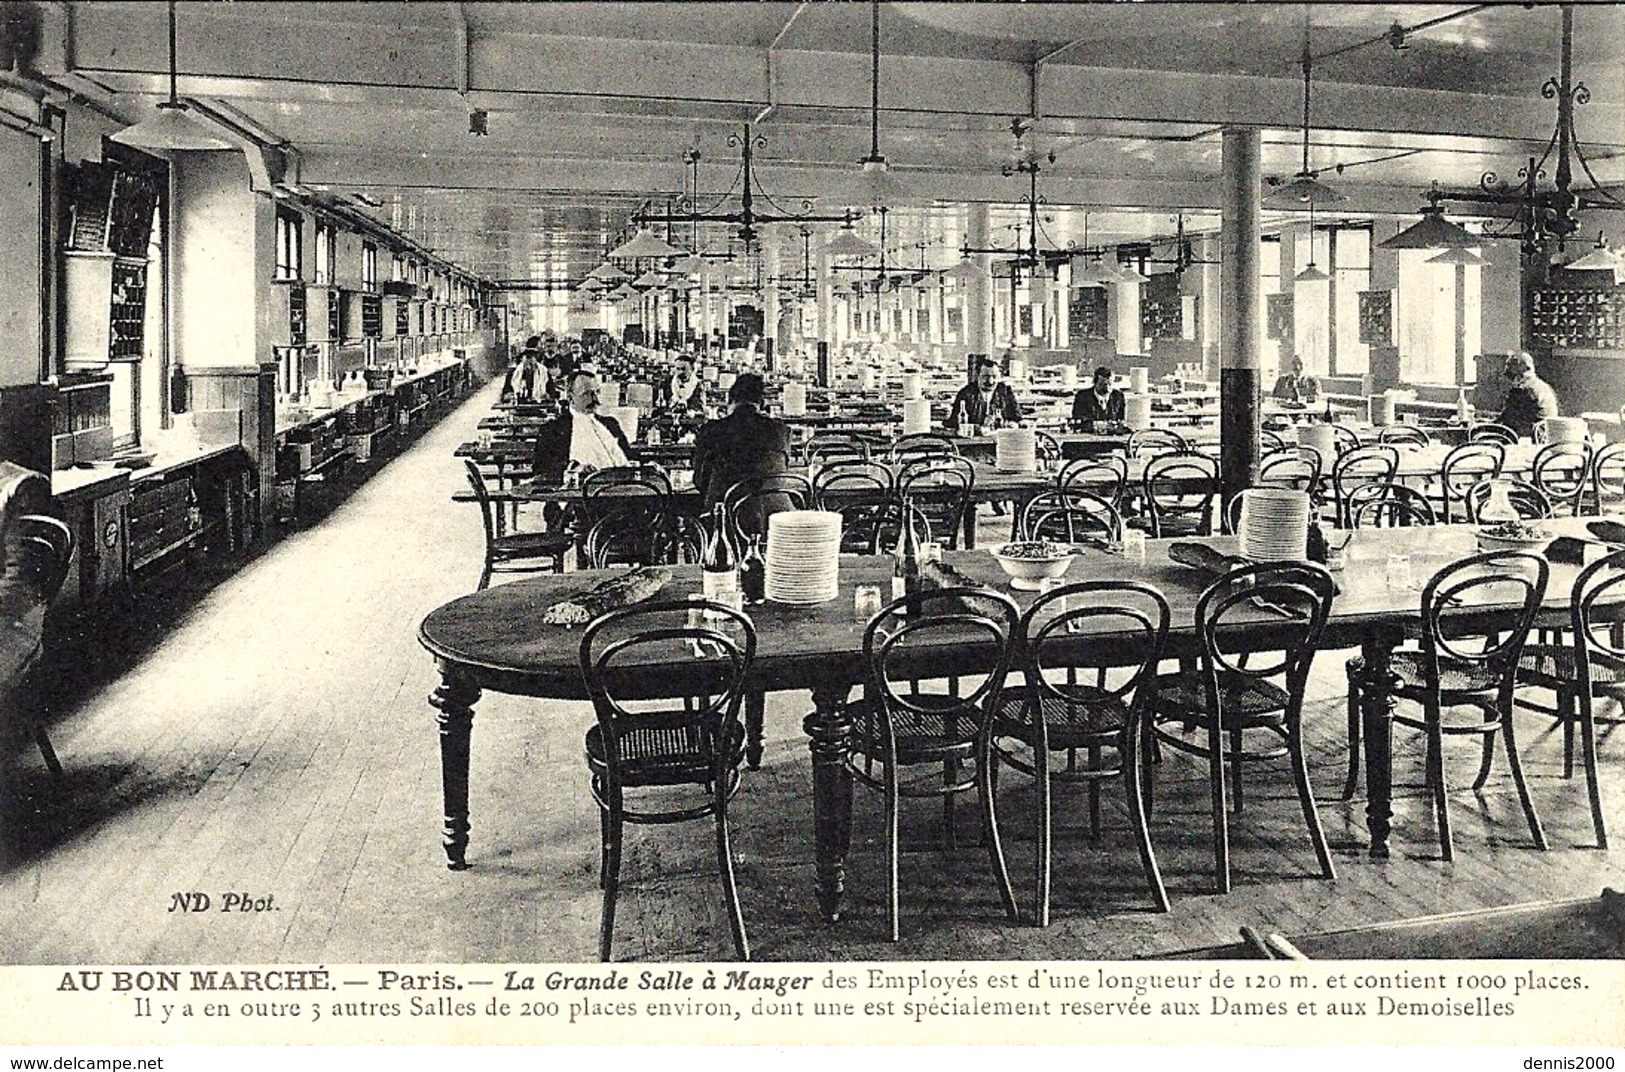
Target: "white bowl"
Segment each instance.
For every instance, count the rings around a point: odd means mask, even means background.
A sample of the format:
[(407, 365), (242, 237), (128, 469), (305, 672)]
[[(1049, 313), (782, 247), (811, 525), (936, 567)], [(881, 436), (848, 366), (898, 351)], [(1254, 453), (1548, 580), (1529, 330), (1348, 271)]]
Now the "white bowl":
[(1043, 579), (1062, 577), (1067, 571), (1076, 553), (1068, 546), (1047, 541), (1017, 541), (1021, 544), (1046, 543), (1052, 552), (1040, 557), (1011, 557), (1003, 552), (1013, 544), (1002, 544), (991, 548), (990, 552), (1010, 579), (1012, 588), (1025, 591), (1039, 591)]
[(1541, 535), (1537, 537), (1517, 538), (1493, 535), (1481, 530), (1477, 535), (1478, 548), (1483, 552), (1525, 552), (1535, 554), (1542, 554), (1555, 538), (1551, 535)]

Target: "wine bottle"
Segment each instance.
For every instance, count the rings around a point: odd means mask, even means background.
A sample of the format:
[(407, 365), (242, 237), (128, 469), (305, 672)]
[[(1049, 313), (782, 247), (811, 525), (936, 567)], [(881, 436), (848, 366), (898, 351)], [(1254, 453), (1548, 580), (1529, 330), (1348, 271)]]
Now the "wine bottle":
[(738, 557), (727, 530), (727, 512), (724, 503), (716, 503), (713, 508), (711, 523), (702, 556), (702, 593), (707, 600), (726, 604), (731, 603), (739, 591)]
[[(893, 600), (917, 595), (920, 587), (920, 549), (912, 521), (914, 511), (911, 499), (905, 497), (901, 507), (901, 520), (893, 564), (892, 595)], [(911, 599), (909, 607), (910, 614), (918, 608)]]
[(740, 560), (740, 587), (747, 604), (759, 604), (765, 602), (765, 560), (759, 535), (751, 536)]
[(1306, 545), (1306, 557), (1309, 562), (1325, 565), (1329, 558), (1329, 550), (1327, 538), (1318, 520), (1312, 517), (1308, 525)]

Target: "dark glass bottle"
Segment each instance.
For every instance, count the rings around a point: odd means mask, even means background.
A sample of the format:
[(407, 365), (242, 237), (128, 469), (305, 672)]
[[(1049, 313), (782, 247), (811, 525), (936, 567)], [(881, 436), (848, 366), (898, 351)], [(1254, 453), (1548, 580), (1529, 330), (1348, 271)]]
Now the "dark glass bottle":
[(1306, 557), (1311, 562), (1325, 565), (1329, 559), (1329, 548), (1327, 538), (1317, 518), (1311, 518), (1308, 527), (1306, 546)]
[[(921, 551), (912, 520), (914, 514), (911, 499), (905, 497), (901, 505), (898, 540), (894, 554), (892, 588), (892, 599), (916, 596), (920, 589), (920, 567)], [(908, 605), (908, 613), (914, 613), (918, 610), (917, 602), (911, 599)]]
[(713, 508), (711, 522), (702, 555), (702, 592), (706, 599), (726, 604), (739, 589), (738, 557), (727, 530), (727, 512), (724, 504), (718, 502)]
[(740, 586), (746, 604), (759, 604), (765, 602), (765, 559), (762, 548), (760, 536), (751, 536), (741, 558), (739, 570)]

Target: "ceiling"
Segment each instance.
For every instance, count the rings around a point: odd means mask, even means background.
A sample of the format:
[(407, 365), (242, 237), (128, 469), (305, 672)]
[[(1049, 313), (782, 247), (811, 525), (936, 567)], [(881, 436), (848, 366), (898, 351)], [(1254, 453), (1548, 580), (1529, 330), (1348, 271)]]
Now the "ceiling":
[[(698, 149), (698, 202), (707, 206), (738, 186), (739, 156), (727, 138), (755, 123), (757, 210), (839, 212), (826, 196), (870, 150), (870, 4), (819, 1), (806, 3), (179, 3), (179, 92), (263, 139), (295, 150), (289, 182), (330, 197), (366, 196), (368, 211), (442, 256), (492, 280), (576, 280), (598, 261), (640, 204), (663, 205), (686, 192), (685, 150)], [(1122, 4), (882, 3), (879, 148), (916, 197), (886, 220), (895, 259), (941, 267), (956, 261), (972, 202), (993, 205), (990, 242), (1008, 246), (1028, 182), (1000, 171), (1015, 151), (1011, 117), (1036, 117), (1022, 148), (1042, 154), (1043, 236), (1055, 245), (1133, 241), (1216, 226), (1223, 126), (1261, 130), (1264, 175), (1286, 179), (1301, 167), (1302, 56), (1307, 38), (1313, 63), (1310, 164), (1349, 197), (1339, 208), (1359, 215), (1412, 213), (1430, 181), (1471, 188), (1487, 170), (1510, 177), (1547, 148), (1556, 112), (1540, 85), (1558, 72), (1561, 10), (1549, 5), (1150, 3)], [(52, 74), (135, 120), (167, 93), (166, 21), (162, 4), (68, 3)], [(1600, 183), (1625, 183), (1625, 6), (1575, 5), (1574, 76), (1591, 94), (1575, 112), (1583, 149)], [(804, 242), (793, 224), (764, 229), (769, 266), (799, 270)], [(469, 134), (469, 112), (487, 111), (489, 136)], [(1416, 28), (1397, 50), (1386, 36), (1393, 27)], [(726, 227), (698, 235), (715, 248), (727, 240)]]

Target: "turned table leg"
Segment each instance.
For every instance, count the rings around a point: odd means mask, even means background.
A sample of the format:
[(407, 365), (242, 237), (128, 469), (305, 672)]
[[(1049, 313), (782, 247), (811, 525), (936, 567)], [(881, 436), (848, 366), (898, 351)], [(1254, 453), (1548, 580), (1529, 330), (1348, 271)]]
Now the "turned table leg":
[(470, 749), (473, 707), (482, 694), (478, 688), (458, 678), (448, 669), (442, 668), (442, 684), (429, 696), (429, 703), (436, 709), (440, 740), (444, 811), (443, 844), (450, 870), (458, 871), (468, 869), (465, 854), (469, 838), (468, 799)]
[(1391, 669), (1391, 654), (1401, 637), (1398, 630), (1379, 626), (1372, 629), (1362, 644), (1364, 667), (1358, 674), (1361, 697), (1361, 716), (1367, 791), (1367, 824), (1371, 839), (1368, 855), (1374, 859), (1387, 859), (1390, 854), (1389, 841), (1392, 813), (1392, 714), (1395, 706), (1394, 693), (1397, 680)]
[(804, 719), (804, 730), (809, 737), (813, 768), (813, 816), (815, 831), (815, 885), (820, 908), (827, 922), (840, 920), (844, 895), (845, 863), (850, 843), (853, 794), (852, 776), (846, 764), (850, 749), (851, 723), (845, 708), (849, 685), (816, 687), (813, 691), (815, 711)]

